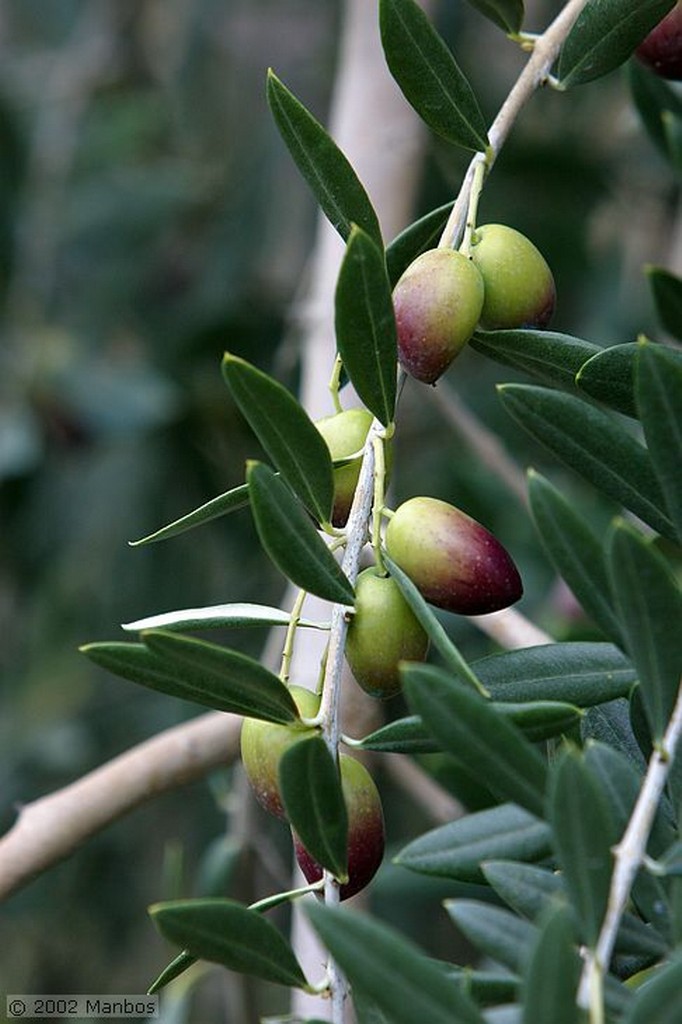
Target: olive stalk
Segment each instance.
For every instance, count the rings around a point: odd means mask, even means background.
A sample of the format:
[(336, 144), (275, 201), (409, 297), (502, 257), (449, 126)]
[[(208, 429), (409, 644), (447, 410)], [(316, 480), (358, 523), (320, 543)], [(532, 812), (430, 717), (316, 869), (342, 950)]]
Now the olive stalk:
[(608, 968), (613, 951), (617, 933), (637, 872), (646, 860), (646, 848), (653, 823), (682, 733), (682, 679), (676, 702), (661, 742), (655, 744), (641, 788), (627, 826), (620, 841), (613, 850), (615, 861), (605, 915), (595, 948), (587, 951), (578, 994), (578, 1006), (589, 1011), (590, 1024), (601, 1024), (604, 1015), (603, 1002), (603, 977)]
[(458, 243), (464, 229), (469, 207), (469, 198), (479, 166), (483, 168), (485, 177), (490, 171), (522, 109), (538, 88), (547, 82), (561, 47), (576, 19), (589, 0), (570, 0), (544, 32), (536, 39), (529, 59), (501, 107), (488, 132), (489, 148), (487, 153), (476, 153), (470, 163), (461, 188), (439, 242), (439, 247), (457, 248)]

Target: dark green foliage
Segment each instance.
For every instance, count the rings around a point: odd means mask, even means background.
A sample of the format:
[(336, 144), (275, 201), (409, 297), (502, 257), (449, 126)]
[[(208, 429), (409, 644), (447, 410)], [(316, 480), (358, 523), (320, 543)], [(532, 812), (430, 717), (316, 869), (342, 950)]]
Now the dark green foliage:
[(415, 0), (380, 0), (379, 8), (382, 43), (389, 68), (407, 99), (429, 126), (450, 141), (473, 150), (485, 149), (488, 143), (485, 123), (474, 94), (443, 40), (437, 33)]
[(283, 482), (266, 465), (253, 463), (247, 469), (251, 505), (261, 543), (276, 566), (300, 587), (323, 598), (349, 605), (353, 604), (353, 590), (349, 582), (303, 509)]
[(283, 802), (288, 819), (308, 852), (320, 865), (330, 871), (341, 881), (347, 881), (348, 869), (347, 847), (348, 821), (338, 770), (322, 738), (314, 737), (296, 744), (286, 751), (280, 762), (279, 779)]
[(349, 378), (368, 409), (387, 427), (393, 420), (396, 397), (397, 346), (395, 322), (388, 278), (383, 253), (363, 230), (355, 225), (351, 232), (338, 279), (335, 300), (335, 325), (338, 350)]
[(558, 67), (559, 80), (564, 87), (586, 83), (606, 74), (625, 61), (653, 27), (657, 24), (674, 5), (675, 0), (590, 0), (580, 13), (562, 49)]

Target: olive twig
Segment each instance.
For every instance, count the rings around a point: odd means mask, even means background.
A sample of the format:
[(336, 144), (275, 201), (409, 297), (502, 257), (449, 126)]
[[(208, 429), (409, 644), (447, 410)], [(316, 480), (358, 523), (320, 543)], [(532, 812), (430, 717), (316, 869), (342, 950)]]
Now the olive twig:
[(305, 590), (300, 590), (292, 608), (283, 647), (281, 666), (279, 675), (283, 683), (288, 684), (292, 656), (296, 632), (300, 621), (302, 609), (307, 593)]
[(343, 367), (343, 363), (340, 356), (337, 354), (334, 362), (332, 374), (328, 386), (332, 399), (336, 414), (343, 411), (339, 396), (340, 388), (340, 380)]
[[(542, 35), (535, 38), (533, 49), (525, 66), (501, 107), (488, 132), (489, 142), (485, 170), (489, 172), (520, 112), (538, 88), (546, 83), (563, 43), (579, 14), (589, 0), (570, 0)], [(440, 240), (439, 247), (456, 248), (464, 229), (469, 205), (469, 197), (477, 167), (481, 161), (481, 153), (476, 153), (467, 170), (465, 178)]]
[(641, 788), (627, 826), (620, 841), (613, 850), (615, 862), (605, 915), (595, 948), (587, 951), (578, 993), (578, 1005), (589, 1011), (591, 1024), (598, 1024), (603, 1017), (603, 1001), (601, 997), (604, 975), (611, 959), (618, 930), (637, 872), (644, 863), (649, 836), (682, 733), (682, 679), (675, 705), (661, 741), (653, 750)]
[(479, 201), (486, 173), (485, 155), (480, 154), (481, 159), (475, 164), (469, 196), (468, 209), (463, 239), (459, 250), (464, 256), (470, 257), (472, 240), (476, 224), (476, 220)]
[(381, 513), (384, 506), (386, 470), (384, 442), (380, 436), (376, 435), (373, 439), (375, 465), (374, 470), (374, 490), (372, 514), (372, 546), (377, 567), (380, 572), (385, 573), (381, 549)]

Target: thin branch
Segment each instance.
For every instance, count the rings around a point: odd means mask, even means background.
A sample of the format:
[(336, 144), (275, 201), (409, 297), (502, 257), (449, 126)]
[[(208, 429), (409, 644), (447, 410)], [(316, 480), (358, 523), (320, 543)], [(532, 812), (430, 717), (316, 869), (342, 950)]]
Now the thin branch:
[(576, 19), (588, 0), (570, 0), (542, 35), (535, 40), (533, 52), (490, 127), (488, 134), (490, 148), (488, 154), (476, 153), (467, 170), (464, 181), (439, 243), (443, 246), (457, 247), (464, 230), (469, 204), (469, 199), (477, 167), (483, 161), (486, 165), (486, 175), (490, 171), (512, 128), (523, 108), (537, 90), (546, 83), (563, 43)]
[(429, 390), (429, 394), (434, 400), (451, 426), (458, 431), (484, 465), (500, 479), (515, 496), (524, 507), (528, 507), (527, 488), (525, 474), (508, 454), (496, 434), (482, 423), (450, 385), (444, 384)]
[(503, 648), (512, 650), (553, 643), (553, 638), (538, 627), (517, 610), (513, 608), (507, 608), (489, 614), (469, 617), (469, 621), (476, 627), (498, 643)]
[(637, 872), (645, 861), (647, 844), (653, 823), (682, 733), (682, 681), (676, 702), (661, 743), (654, 748), (640, 791), (627, 827), (622, 838), (613, 851), (615, 860), (606, 912), (595, 950), (587, 950), (578, 996), (578, 1005), (585, 1009), (595, 1010), (591, 996), (593, 992), (601, 993), (603, 988), (601, 981), (610, 963), (616, 936)]
[(170, 729), (122, 754), (61, 790), (20, 807), (17, 822), (0, 840), (0, 899), (7, 897), (44, 870), (73, 853), (81, 844), (106, 826), (152, 798), (204, 777), (211, 770), (234, 760), (238, 754), (241, 717), (221, 712), (212, 712)]

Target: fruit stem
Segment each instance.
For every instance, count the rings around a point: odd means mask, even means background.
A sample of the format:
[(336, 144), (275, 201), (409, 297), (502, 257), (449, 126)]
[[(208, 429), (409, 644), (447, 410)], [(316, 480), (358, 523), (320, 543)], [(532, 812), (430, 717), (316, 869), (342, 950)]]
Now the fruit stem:
[(343, 411), (339, 396), (340, 388), (340, 379), (343, 368), (341, 357), (337, 354), (334, 363), (332, 373), (328, 387), (330, 391), (336, 414)]
[(291, 611), (283, 648), (280, 672), (280, 678), (284, 684), (288, 684), (296, 632), (300, 621), (303, 604), (307, 595), (306, 590), (299, 590)]
[(473, 235), (475, 230), (478, 206), (481, 193), (484, 183), (486, 171), (486, 160), (485, 155), (481, 153), (474, 169), (472, 183), (470, 192), (464, 236), (459, 251), (464, 255), (470, 258)]
[(372, 515), (372, 544), (377, 568), (382, 574), (386, 572), (381, 551), (381, 513), (384, 507), (385, 491), (385, 479), (386, 471), (384, 441), (378, 434), (373, 437), (374, 461), (374, 489)]

